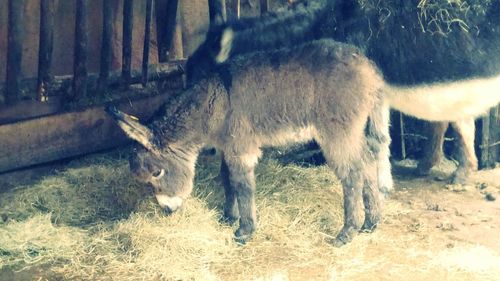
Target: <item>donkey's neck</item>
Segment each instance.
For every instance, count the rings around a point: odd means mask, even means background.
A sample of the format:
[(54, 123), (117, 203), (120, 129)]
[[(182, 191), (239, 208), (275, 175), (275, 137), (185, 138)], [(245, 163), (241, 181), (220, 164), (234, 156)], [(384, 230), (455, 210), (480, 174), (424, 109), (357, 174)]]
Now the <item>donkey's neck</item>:
[(150, 126), (154, 133), (157, 143), (162, 147), (174, 144), (178, 147), (181, 146), (189, 146), (198, 149), (202, 147), (207, 141), (211, 134), (221, 126), (220, 124), (224, 118), (227, 107), (223, 105), (227, 98), (227, 93), (222, 83), (218, 77), (213, 77), (202, 80), (196, 85), (173, 98), (163, 106), (162, 112), (155, 117)]

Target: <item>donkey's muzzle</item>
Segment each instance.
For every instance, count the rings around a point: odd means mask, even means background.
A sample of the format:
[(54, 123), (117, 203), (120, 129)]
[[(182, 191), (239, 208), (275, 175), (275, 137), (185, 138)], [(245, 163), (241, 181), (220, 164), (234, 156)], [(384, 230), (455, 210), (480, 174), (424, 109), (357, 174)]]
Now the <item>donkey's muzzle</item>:
[(172, 197), (166, 195), (160, 194), (156, 194), (158, 195), (155, 195), (158, 202), (162, 209), (164, 209), (167, 214), (168, 214), (172, 213), (176, 211), (182, 206), (183, 200), (182, 198), (176, 196)]

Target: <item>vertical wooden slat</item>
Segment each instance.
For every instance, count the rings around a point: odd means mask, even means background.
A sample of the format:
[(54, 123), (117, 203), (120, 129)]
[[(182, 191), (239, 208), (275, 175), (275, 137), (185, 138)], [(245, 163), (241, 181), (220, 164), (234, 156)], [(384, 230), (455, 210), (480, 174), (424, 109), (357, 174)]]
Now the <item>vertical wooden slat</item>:
[(86, 96), (87, 88), (87, 80), (88, 72), (87, 68), (88, 36), (88, 0), (76, 0), (76, 9), (75, 18), (76, 22), (75, 27), (75, 38), (74, 61), (73, 93), (72, 100)]
[(8, 21), (7, 58), (6, 83), (5, 100), (6, 104), (13, 104), (19, 100), (19, 87), (22, 74), (21, 70), (23, 42), (23, 32), (24, 0), (9, 0), (8, 5), (8, 13), (9, 17)]
[(113, 20), (112, 10), (113, 8), (113, 2), (109, 0), (105, 0), (102, 4), (102, 15), (103, 19), (102, 26), (102, 34), (101, 51), (100, 64), (99, 83), (98, 83), (100, 91), (105, 91), (107, 87), (111, 63), (112, 49), (112, 38), (113, 26), (112, 28)]
[(131, 75), (131, 68), (132, 46), (132, 41), (133, 19), (133, 0), (124, 0), (123, 17), (123, 32), (122, 55), (122, 74), (123, 86), (127, 87), (130, 85)]
[(269, 10), (269, 0), (260, 0), (260, 9), (261, 15), (267, 13)]
[(149, 59), (151, 28), (152, 8), (153, 0), (146, 0), (146, 15), (145, 22), (144, 43), (143, 50), (142, 73), (142, 85), (145, 87), (148, 81), (148, 71)]
[(155, 4), (156, 14), (157, 39), (158, 45), (158, 56), (159, 62), (164, 62), (168, 61), (168, 55), (172, 45), (176, 28), (176, 20), (178, 8), (178, 0), (156, 0)]
[(52, 55), (53, 49), (53, 34), (55, 10), (54, 0), (40, 0), (40, 27), (39, 48), (38, 69), (37, 92), (37, 100), (43, 102), (48, 101), (48, 91), (52, 77), (51, 76)]
[(209, 7), (209, 12), (210, 24), (213, 25), (217, 25), (222, 23), (226, 21), (226, 5), (225, 0), (210, 0), (208, 1)]

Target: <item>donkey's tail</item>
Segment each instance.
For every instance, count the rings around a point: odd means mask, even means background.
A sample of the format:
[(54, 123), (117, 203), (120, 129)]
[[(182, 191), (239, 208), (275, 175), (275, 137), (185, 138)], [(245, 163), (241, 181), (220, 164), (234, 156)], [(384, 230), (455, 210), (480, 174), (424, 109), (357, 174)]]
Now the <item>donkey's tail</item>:
[(388, 85), (385, 90), (385, 96), (388, 103), (391, 107), (411, 116), (431, 121), (454, 121), (466, 118), (476, 117), (485, 113), (490, 108), (500, 103), (500, 75), (495, 77), (466, 80), (446, 83), (439, 83), (424, 85), (405, 87)]

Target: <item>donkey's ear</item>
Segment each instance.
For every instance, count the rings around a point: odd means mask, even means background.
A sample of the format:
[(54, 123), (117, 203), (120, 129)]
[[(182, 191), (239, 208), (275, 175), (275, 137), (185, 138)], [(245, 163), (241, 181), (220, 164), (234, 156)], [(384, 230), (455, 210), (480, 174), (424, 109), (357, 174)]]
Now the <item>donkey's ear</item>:
[(126, 134), (129, 138), (133, 139), (138, 142), (147, 149), (151, 151), (156, 151), (155, 147), (152, 141), (153, 139), (153, 135), (151, 131), (145, 126), (139, 123), (138, 118), (131, 115), (126, 114), (118, 110), (114, 107), (109, 106), (104, 110), (110, 115), (111, 115), (120, 127)]

